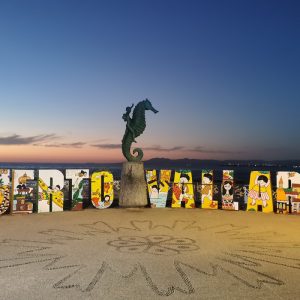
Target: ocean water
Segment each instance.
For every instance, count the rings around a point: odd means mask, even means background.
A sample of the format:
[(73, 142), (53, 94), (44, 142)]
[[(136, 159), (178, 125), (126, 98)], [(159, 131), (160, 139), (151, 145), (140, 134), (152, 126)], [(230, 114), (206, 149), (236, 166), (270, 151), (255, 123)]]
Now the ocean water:
[[(276, 182), (276, 172), (281, 171), (300, 171), (299, 167), (292, 164), (288, 165), (279, 165), (259, 166), (253, 165), (249, 166), (227, 165), (222, 164), (218, 165), (214, 164), (212, 165), (205, 163), (201, 169), (199, 166), (193, 167), (193, 165), (189, 165), (188, 167), (192, 172), (194, 182), (201, 182), (201, 173), (203, 169), (209, 169), (214, 170), (214, 182), (222, 182), (222, 170), (234, 170), (234, 176), (236, 184), (248, 184), (251, 171), (271, 171), (271, 179), (273, 186)], [(107, 170), (112, 172), (115, 180), (120, 180), (122, 164), (118, 163), (109, 164), (109, 163), (98, 164), (90, 163), (56, 163), (0, 163), (0, 168), (5, 169), (32, 169), (36, 170), (41, 169), (57, 169), (62, 171), (66, 169), (89, 169), (90, 173), (97, 171)], [(174, 172), (172, 172), (171, 182), (173, 178), (175, 170), (187, 169), (187, 165), (181, 167), (177, 165), (176, 167), (166, 167)], [(149, 166), (145, 165), (145, 170), (150, 170), (154, 169), (158, 170), (167, 168), (152, 164)]]

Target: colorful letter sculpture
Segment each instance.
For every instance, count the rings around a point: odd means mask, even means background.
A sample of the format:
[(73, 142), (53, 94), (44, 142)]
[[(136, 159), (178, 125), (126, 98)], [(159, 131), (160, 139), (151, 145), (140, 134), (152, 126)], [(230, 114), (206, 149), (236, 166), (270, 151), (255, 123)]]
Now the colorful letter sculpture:
[(277, 172), (277, 213), (287, 214), (289, 213), (296, 214), (300, 214), (300, 174), (297, 172)]
[(239, 204), (238, 202), (234, 202), (234, 171), (232, 170), (223, 170), (222, 187), (221, 186), (222, 192), (222, 209), (227, 210), (238, 210), (239, 208)]
[(34, 170), (13, 170), (14, 185), (13, 204), (13, 213), (32, 213), (37, 190), (37, 182), (34, 178)]
[(146, 176), (151, 207), (166, 207), (166, 203), (169, 189), (170, 185), (171, 174), (171, 170), (161, 170), (160, 173), (160, 179), (158, 184), (158, 182), (156, 170), (147, 170), (146, 172)]
[(213, 199), (213, 170), (202, 170), (202, 176), (201, 174), (202, 179), (201, 194), (201, 198), (202, 208), (211, 209), (218, 209), (218, 201)]
[(10, 170), (6, 169), (0, 169), (0, 215), (4, 213), (8, 210), (10, 202)]
[(57, 170), (39, 170), (39, 177), (38, 181), (39, 187), (38, 208), (38, 212), (52, 212), (63, 211), (64, 194), (61, 190), (64, 185), (64, 176), (61, 171)]
[[(118, 181), (114, 182), (113, 174), (109, 171), (94, 171), (90, 177), (90, 169), (67, 169), (62, 171), (54, 169), (31, 169), (27, 170), (17, 169), (0, 169), (0, 215), (9, 211), (10, 213), (29, 214), (33, 212), (53, 212), (67, 210), (83, 210), (83, 203), (91, 202), (96, 209), (105, 209), (112, 205), (115, 197), (114, 190), (118, 191)], [(221, 189), (222, 205), (222, 210), (240, 210), (239, 203), (249, 211), (273, 212), (273, 197), (270, 171), (251, 171), (249, 186), (235, 185), (233, 170), (223, 170)], [(173, 182), (171, 182), (172, 170), (160, 170), (159, 175), (157, 170), (147, 170), (145, 174), (143, 167), (139, 174), (145, 184), (141, 191), (145, 196), (147, 206), (147, 188), (152, 208), (161, 208), (169, 205), (168, 200), (169, 190), (172, 185), (172, 199), (171, 208), (195, 208), (195, 196), (191, 170), (180, 170), (175, 172)], [(300, 173), (293, 171), (278, 171), (276, 179), (276, 214), (295, 214), (300, 215)], [(201, 177), (201, 207), (205, 209), (218, 209), (218, 201), (213, 197), (216, 192), (214, 188), (214, 175), (213, 170), (202, 170)], [(126, 162), (135, 166), (138, 162)], [(135, 182), (129, 175), (127, 180)], [(147, 187), (144, 179), (146, 174)], [(136, 191), (134, 187), (128, 190)], [(127, 172), (130, 173), (130, 167)]]
[(91, 181), (91, 199), (94, 206), (99, 209), (103, 209), (107, 208), (112, 204), (114, 196), (113, 181), (113, 175), (111, 172), (107, 171), (102, 171), (100, 172), (95, 172), (92, 174)]
[(252, 171), (250, 175), (249, 190), (248, 194), (247, 211), (256, 211), (269, 212), (273, 212), (272, 189), (271, 190), (270, 171)]
[(192, 174), (190, 170), (181, 170), (175, 172), (173, 188), (172, 201), (172, 207), (175, 208), (185, 207), (186, 208), (194, 208), (195, 206), (194, 193), (192, 177)]
[(70, 179), (71, 180), (72, 192), (71, 191), (72, 199), (72, 210), (76, 211), (81, 210), (82, 210), (83, 206), (83, 195), (82, 195), (84, 184), (84, 179), (90, 178), (89, 177), (89, 170), (87, 169), (81, 170), (83, 169), (67, 169), (66, 172), (66, 179)]

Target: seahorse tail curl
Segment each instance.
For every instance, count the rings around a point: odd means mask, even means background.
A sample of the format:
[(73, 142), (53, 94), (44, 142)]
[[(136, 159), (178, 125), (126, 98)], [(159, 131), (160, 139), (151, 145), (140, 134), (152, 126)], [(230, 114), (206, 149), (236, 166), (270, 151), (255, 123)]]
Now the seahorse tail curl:
[(134, 148), (133, 150), (133, 154), (138, 153), (138, 155), (135, 155), (131, 157), (133, 158), (132, 161), (141, 161), (143, 157), (143, 152), (141, 148)]

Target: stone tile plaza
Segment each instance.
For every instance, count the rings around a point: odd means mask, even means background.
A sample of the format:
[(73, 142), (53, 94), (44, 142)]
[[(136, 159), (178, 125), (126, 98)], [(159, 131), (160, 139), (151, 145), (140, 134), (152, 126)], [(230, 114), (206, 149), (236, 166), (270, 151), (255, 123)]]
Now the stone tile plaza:
[(87, 209), (83, 211), (4, 216), (0, 218), (0, 249), (1, 255), (0, 266), (2, 299), (188, 299), (297, 299), (299, 294), (300, 256), (299, 217), (292, 215), (278, 215), (272, 214), (202, 210), (173, 209), (169, 208), (157, 209), (131, 208), (127, 209), (107, 209), (103, 210)]

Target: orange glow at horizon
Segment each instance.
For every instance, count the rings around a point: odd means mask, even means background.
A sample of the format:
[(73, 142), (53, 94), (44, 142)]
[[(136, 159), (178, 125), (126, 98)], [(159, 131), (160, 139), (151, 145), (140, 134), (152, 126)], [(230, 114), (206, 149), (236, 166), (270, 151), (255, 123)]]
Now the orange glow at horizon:
[[(93, 147), (72, 148), (36, 146), (28, 145), (13, 145), (9, 146), (0, 146), (0, 162), (13, 162), (36, 163), (114, 163), (123, 162), (127, 159), (123, 157), (121, 149), (100, 149)], [(148, 160), (152, 158), (163, 157), (163, 158), (176, 159), (188, 158), (193, 159), (212, 159), (209, 154), (197, 153), (190, 151), (180, 150), (176, 151), (149, 150), (145, 149), (143, 160)], [(222, 154), (217, 157), (213, 159), (226, 159)]]
[(107, 150), (92, 148), (65, 148), (47, 147), (31, 146), (29, 145), (23, 146), (17, 145), (19, 146), (2, 146), (0, 150), (0, 162), (29, 162), (70, 163), (86, 163), (115, 162), (119, 162), (123, 160), (121, 150), (117, 149)]

